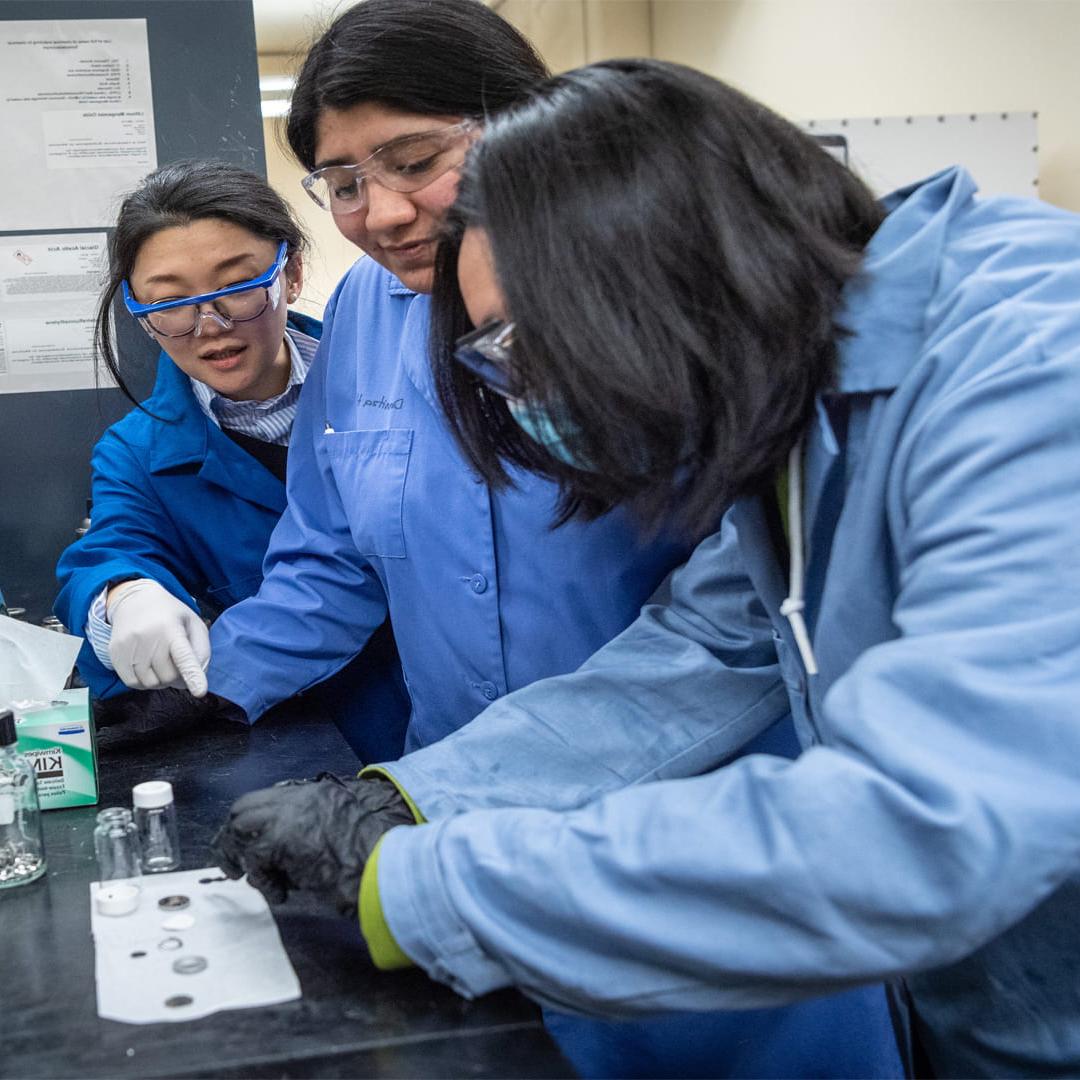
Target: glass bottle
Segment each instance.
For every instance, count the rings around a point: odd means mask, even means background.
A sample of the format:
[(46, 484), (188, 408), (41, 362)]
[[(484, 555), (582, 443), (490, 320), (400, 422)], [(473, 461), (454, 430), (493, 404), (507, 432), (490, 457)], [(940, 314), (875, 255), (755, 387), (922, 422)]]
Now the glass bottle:
[(142, 852), (142, 867), (144, 872), (149, 873), (175, 870), (180, 862), (175, 808), (171, 783), (165, 781), (150, 781), (136, 785), (133, 789), (133, 800)]
[(94, 845), (99, 871), (99, 880), (103, 882), (118, 879), (126, 879), (142, 875), (138, 831), (130, 810), (118, 807), (102, 809), (97, 815), (94, 833)]
[(45, 873), (46, 865), (34, 768), (28, 759), (18, 752), (15, 719), (11, 711), (0, 712), (0, 888), (17, 886), (35, 880)]

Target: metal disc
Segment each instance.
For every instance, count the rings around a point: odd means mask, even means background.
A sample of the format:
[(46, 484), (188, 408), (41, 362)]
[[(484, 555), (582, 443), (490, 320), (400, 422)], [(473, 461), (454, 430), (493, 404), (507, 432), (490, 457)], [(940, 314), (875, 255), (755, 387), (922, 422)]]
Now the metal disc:
[(208, 965), (208, 961), (203, 957), (199, 956), (189, 956), (179, 958), (172, 964), (175, 973), (188, 975), (200, 973), (206, 969)]

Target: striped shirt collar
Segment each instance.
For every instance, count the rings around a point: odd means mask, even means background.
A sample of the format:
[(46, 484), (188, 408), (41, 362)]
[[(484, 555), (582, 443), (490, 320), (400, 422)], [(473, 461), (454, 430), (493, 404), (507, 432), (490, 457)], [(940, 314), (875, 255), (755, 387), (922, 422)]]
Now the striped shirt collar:
[(265, 401), (233, 401), (222, 396), (200, 380), (190, 378), (193, 392), (200, 409), (216, 426), (241, 433), (268, 443), (287, 446), (301, 389), (318, 345), (316, 340), (292, 327), (286, 327), (285, 340), (290, 356), (290, 373), (288, 385), (282, 393)]

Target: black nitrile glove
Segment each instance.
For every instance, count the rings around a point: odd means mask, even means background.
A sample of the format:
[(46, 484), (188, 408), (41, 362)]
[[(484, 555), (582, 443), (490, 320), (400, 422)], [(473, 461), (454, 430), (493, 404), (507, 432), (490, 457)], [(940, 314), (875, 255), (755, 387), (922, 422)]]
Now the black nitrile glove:
[(381, 835), (397, 825), (416, 823), (413, 814), (392, 783), (378, 777), (344, 780), (327, 773), (312, 780), (290, 781), (244, 795), (233, 804), (228, 819), (211, 844), (212, 857), (228, 877), (236, 879), (246, 874), (249, 882), (271, 902), (284, 902), (290, 889), (308, 890), (332, 902), (340, 914), (355, 913), (362, 870)]
[(247, 722), (243, 711), (233, 703), (212, 693), (196, 699), (188, 690), (173, 688), (159, 688), (151, 690), (130, 691), (107, 699), (94, 699), (92, 712), (97, 730), (123, 725), (126, 734), (141, 736), (170, 736), (188, 733), (199, 726), (229, 720)]

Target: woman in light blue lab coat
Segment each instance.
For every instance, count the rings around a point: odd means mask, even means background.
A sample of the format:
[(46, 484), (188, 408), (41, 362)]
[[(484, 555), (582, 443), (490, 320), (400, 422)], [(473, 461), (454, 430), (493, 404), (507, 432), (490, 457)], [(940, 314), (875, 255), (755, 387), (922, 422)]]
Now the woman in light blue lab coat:
[[(436, 246), (467, 150), (481, 137), (484, 118), (522, 98), (546, 73), (527, 41), (487, 7), (471, 0), (418, 5), (408, 0), (369, 0), (345, 12), (312, 48), (298, 77), (287, 128), (292, 150), (309, 173), (303, 185), (344, 234), (368, 255), (350, 270), (327, 305), (319, 365), (304, 388), (290, 449), (289, 505), (272, 539), (259, 592), (222, 616), (211, 632), (210, 690), (255, 719), (275, 703), (334, 672), (363, 646), (373, 628), (391, 616), (412, 703), (407, 747), (429, 746), (467, 723), (492, 701), (540, 679), (569, 672), (633, 621), (642, 605), (691, 548), (686, 537), (666, 530), (645, 536), (626, 508), (558, 528), (558, 486), (520, 471), (511, 486), (492, 489), (462, 456), (442, 413), (427, 351)], [(784, 1073), (821, 1068), (824, 1055), (852, 1075), (889, 1075), (894, 1059), (879, 1051), (889, 1036), (882, 997), (860, 992), (815, 1014), (766, 1017), (753, 1030), (738, 1017), (699, 1018), (700, 1037), (769, 1047), (781, 1027), (790, 1037), (791, 1055), (777, 1067)], [(623, 1074), (632, 1066), (628, 1053), (596, 1063), (584, 1028), (565, 1036), (563, 1046), (582, 1070)], [(683, 1044), (660, 1033), (652, 1048), (665, 1069), (680, 1072)], [(795, 743), (788, 719), (762, 734), (762, 748), (793, 752)], [(654, 1036), (638, 1026), (602, 1037), (609, 1043)], [(831, 1035), (824, 1050), (816, 1040), (823, 1016)]]
[[(384, 966), (413, 962), (469, 997), (514, 984), (545, 1003), (613, 1017), (682, 1009), (760, 1008), (888, 978), (925, 1058), (915, 1058), (916, 1076), (1075, 1076), (1080, 1074), (1080, 814), (1080, 559), (1080, 217), (1030, 199), (980, 197), (965, 171), (953, 168), (877, 201), (859, 181), (790, 124), (716, 80), (678, 65), (627, 60), (595, 65), (551, 79), (530, 102), (494, 121), (472, 153), (457, 212), (465, 231), (455, 269), (471, 311), (489, 323), (439, 356), (450, 412), (473, 466), (493, 484), (523, 466), (558, 479), (565, 498), (595, 513), (628, 499), (653, 523), (677, 514), (702, 533), (722, 510), (724, 523), (671, 579), (671, 594), (575, 672), (513, 693), (452, 737), (380, 768), (408, 798), (415, 826), (379, 809), (335, 816), (355, 840), (342, 879), (359, 880), (364, 933)], [(272, 850), (259, 835), (260, 816), (296, 798), (313, 820), (333, 796), (316, 785), (301, 795), (258, 793), (240, 799), (219, 840), (227, 867), (316, 888), (280, 833)], [(795, 760), (733, 753), (790, 708), (805, 749)]]
[[(178, 684), (204, 694), (209, 642), (204, 617), (211, 618), (257, 590), (268, 540), (284, 508), (287, 445), (301, 387), (316, 354), (322, 323), (288, 308), (302, 288), (304, 237), (284, 202), (260, 176), (221, 162), (190, 161), (170, 164), (151, 174), (124, 200), (110, 244), (111, 275), (98, 307), (98, 355), (125, 393), (124, 371), (112, 334), (112, 301), (121, 292), (129, 311), (161, 348), (154, 394), (103, 435), (93, 453), (91, 528), (59, 559), (57, 613), (64, 623), (87, 636), (77, 663), (98, 704), (98, 718), (146, 724), (169, 710), (169, 695), (138, 693)], [(331, 714), (359, 753), (370, 760), (401, 749), (408, 706), (391, 637), (384, 629), (364, 660), (321, 687), (307, 706)]]

